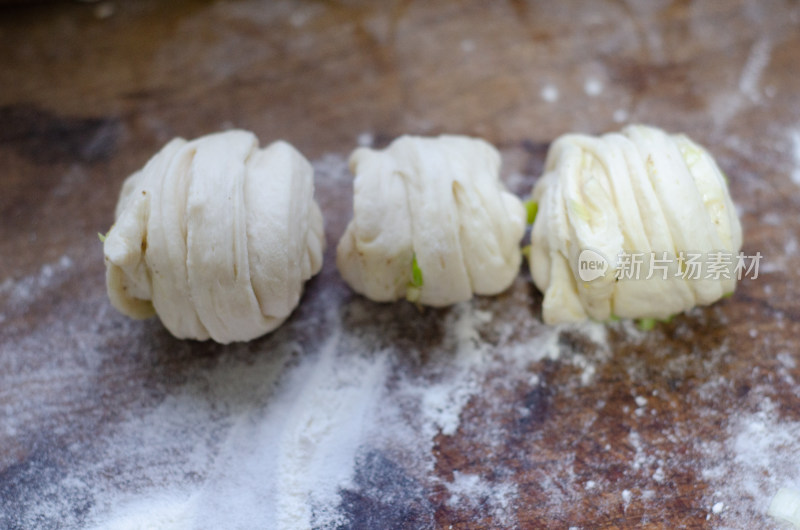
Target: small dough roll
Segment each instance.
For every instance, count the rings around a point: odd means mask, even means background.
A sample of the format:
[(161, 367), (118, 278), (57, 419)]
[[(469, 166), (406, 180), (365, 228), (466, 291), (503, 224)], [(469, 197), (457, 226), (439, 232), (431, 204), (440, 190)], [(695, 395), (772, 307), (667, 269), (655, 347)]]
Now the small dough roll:
[(521, 260), (519, 244), (524, 233), (526, 213), (519, 199), (505, 190), (499, 179), (500, 156), (497, 150), (485, 141), (462, 136), (443, 135), (436, 138), (401, 136), (383, 151), (359, 147), (350, 157), (350, 168), (354, 175), (354, 215), (339, 243), (337, 251), (337, 265), (345, 281), (356, 291), (375, 301), (391, 301), (403, 298), (425, 305), (444, 306), (470, 299), (473, 294), (488, 295), (500, 293), (510, 285), (517, 274)]
[[(538, 213), (532, 230), (530, 264), (533, 281), (544, 294), (543, 319), (550, 324), (591, 319), (602, 321), (615, 317), (630, 318), (665, 318), (698, 305), (707, 305), (734, 291), (736, 279), (729, 266), (727, 275), (708, 277), (706, 271), (698, 278), (681, 260), (681, 256), (701, 255), (706, 261), (710, 253), (727, 253), (735, 264), (742, 242), (741, 227), (723, 174), (709, 153), (684, 135), (670, 135), (654, 127), (631, 125), (617, 133), (609, 133), (599, 137), (571, 134), (558, 138), (549, 150), (543, 175), (534, 188), (532, 199), (538, 203)], [(604, 272), (586, 282), (586, 274), (581, 274), (582, 252), (603, 256), (609, 267)], [(624, 256), (642, 255), (639, 279), (634, 278), (636, 266)]]
[(176, 337), (203, 340), (210, 338), (221, 343), (249, 340), (276, 329), (297, 306), (305, 281), (321, 269), (324, 244), (323, 222), (320, 210), (314, 199), (313, 169), (307, 160), (287, 142), (278, 141), (261, 150), (256, 137), (250, 132), (234, 130), (205, 136), (192, 141), (176, 138), (170, 142), (143, 167), (124, 182), (116, 211), (116, 220), (104, 242), (108, 296), (116, 309), (132, 318), (147, 318), (157, 313), (166, 328)]

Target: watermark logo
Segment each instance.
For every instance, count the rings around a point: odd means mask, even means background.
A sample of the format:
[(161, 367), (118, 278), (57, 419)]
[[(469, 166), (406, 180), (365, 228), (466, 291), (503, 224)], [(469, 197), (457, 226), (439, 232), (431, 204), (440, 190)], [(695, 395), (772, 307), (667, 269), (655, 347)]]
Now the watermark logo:
[[(675, 278), (686, 280), (740, 280), (746, 277), (757, 280), (759, 273), (759, 265), (763, 257), (759, 251), (750, 256), (740, 252), (735, 254), (728, 251), (694, 252), (680, 252), (676, 255), (666, 252), (635, 252), (621, 251), (617, 257), (614, 272), (614, 280), (649, 280), (653, 278), (664, 280)], [(591, 249), (584, 249), (578, 257), (578, 277), (585, 282), (590, 282), (606, 275), (610, 266), (608, 259), (600, 253)]]
[(609, 268), (609, 261), (600, 253), (591, 249), (584, 249), (580, 254), (578, 258), (578, 274), (581, 280), (585, 282), (590, 282), (605, 275)]

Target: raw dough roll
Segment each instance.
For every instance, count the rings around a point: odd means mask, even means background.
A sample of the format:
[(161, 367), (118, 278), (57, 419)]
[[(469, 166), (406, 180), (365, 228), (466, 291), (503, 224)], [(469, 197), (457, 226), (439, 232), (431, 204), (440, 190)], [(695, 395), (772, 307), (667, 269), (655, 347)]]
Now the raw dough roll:
[(461, 136), (446, 135), (435, 138), (403, 136), (381, 151), (359, 147), (350, 157), (350, 167), (354, 175), (354, 215), (339, 243), (337, 251), (337, 265), (346, 282), (356, 291), (375, 301), (391, 301), (403, 298), (426, 305), (443, 306), (470, 299), (473, 294), (490, 295), (505, 290), (517, 275), (521, 259), (519, 244), (525, 229), (525, 209), (516, 197), (505, 190), (499, 179), (500, 156), (495, 148), (482, 140)]
[(178, 338), (211, 339), (221, 343), (250, 340), (275, 329), (287, 318), (298, 303), (305, 281), (321, 269), (324, 240), (322, 215), (314, 199), (313, 169), (306, 159), (288, 143), (280, 141), (260, 150), (257, 138), (250, 132), (236, 130), (205, 136), (189, 142), (176, 137), (124, 183), (116, 210), (116, 220), (104, 242), (108, 295), (115, 308), (132, 318), (145, 318), (157, 313), (166, 328)]
[[(665, 318), (698, 305), (710, 304), (734, 290), (736, 279), (728, 267), (727, 277), (686, 277), (686, 263), (681, 264), (680, 255), (700, 254), (706, 260), (710, 253), (722, 252), (732, 256), (734, 265), (742, 242), (741, 227), (728, 191), (726, 179), (709, 153), (684, 135), (669, 135), (657, 128), (633, 124), (619, 133), (610, 133), (599, 137), (571, 134), (558, 138), (549, 149), (543, 176), (534, 188), (532, 199), (538, 203), (538, 213), (532, 231), (530, 266), (534, 282), (544, 294), (543, 317), (546, 323), (578, 321), (588, 318), (603, 321), (613, 317), (634, 318)], [(592, 256), (601, 255), (609, 265), (606, 271), (589, 281), (581, 273), (582, 252), (589, 250)], [(620, 271), (632, 264), (620, 261), (634, 254), (644, 256), (639, 279), (618, 279)]]

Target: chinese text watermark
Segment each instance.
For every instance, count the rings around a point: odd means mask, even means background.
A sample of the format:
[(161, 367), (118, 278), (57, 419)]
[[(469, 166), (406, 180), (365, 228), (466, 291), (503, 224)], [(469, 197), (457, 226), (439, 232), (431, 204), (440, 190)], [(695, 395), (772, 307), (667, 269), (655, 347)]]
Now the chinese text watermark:
[[(618, 254), (613, 272), (615, 280), (649, 280), (655, 278), (665, 280), (672, 278), (686, 280), (740, 280), (744, 278), (758, 279), (759, 265), (763, 257), (760, 251), (751, 256), (741, 252), (735, 253), (725, 250), (708, 252), (680, 252), (676, 255), (668, 252), (631, 252), (623, 251)], [(583, 282), (590, 282), (606, 275), (612, 265), (602, 253), (586, 248), (580, 254), (578, 260), (578, 275)]]

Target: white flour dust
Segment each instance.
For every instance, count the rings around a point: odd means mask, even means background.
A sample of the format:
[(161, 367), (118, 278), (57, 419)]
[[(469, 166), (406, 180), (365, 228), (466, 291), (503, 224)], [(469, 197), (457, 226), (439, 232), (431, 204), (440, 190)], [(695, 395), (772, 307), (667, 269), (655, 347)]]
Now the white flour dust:
[(740, 75), (739, 84), (739, 88), (740, 92), (749, 98), (752, 102), (756, 103), (761, 100), (761, 94), (758, 86), (763, 73), (769, 62), (772, 49), (772, 44), (768, 38), (761, 38), (753, 45)]
[[(433, 526), (432, 490), (444, 490), (449, 507), (479, 510), (510, 528), (516, 525), (518, 487), (498, 473), (492, 478), (465, 472), (444, 480), (436, 474), (435, 438), (455, 435), (462, 427), (462, 415), (470, 400), (481, 394), (490, 409), (505, 406), (482, 394), (490, 377), (493, 385), (541, 385), (530, 364), (544, 359), (561, 360), (576, 367), (576, 385), (591, 383), (597, 367), (609, 354), (603, 325), (545, 327), (537, 320), (508, 314), (508, 305), (483, 298), (425, 315), (409, 304), (379, 305), (354, 295), (339, 280), (332, 260), (327, 258), (321, 279), (306, 295), (295, 315), (276, 332), (255, 343), (231, 345), (210, 359), (196, 361), (159, 383), (170, 368), (168, 347), (191, 359), (191, 344), (169, 339), (157, 323), (134, 322), (113, 312), (100, 285), (84, 302), (99, 307), (97, 314), (80, 314), (56, 322), (57, 330), (45, 326), (0, 347), (0, 360), (37, 359), (28, 369), (0, 365), (0, 405), (13, 420), (0, 433), (0, 442), (29, 433), (52, 432), (66, 441), (45, 440), (24, 469), (6, 481), (7, 502), (16, 503), (11, 522), (24, 529), (49, 522), (68, 528), (179, 530), (213, 528), (333, 528), (366, 518), (365, 505), (380, 526), (395, 527), (410, 519), (424, 526)], [(3, 282), (0, 291), (15, 307), (34, 302), (71, 274), (72, 261), (65, 257), (28, 278)], [(56, 419), (94, 406), (97, 378), (114, 378), (119, 396), (104, 396), (96, 411), (117, 410), (112, 419), (92, 418), (88, 439)], [(350, 180), (345, 157), (330, 154), (314, 162), (319, 196), (331, 200)], [(152, 351), (131, 350), (121, 365), (106, 364), (109, 345), (142, 344), (142, 334), (158, 332)], [(573, 352), (558, 341), (565, 331), (596, 347), (594, 353)], [(23, 404), (14, 400), (15, 388), (29, 388), (46, 380), (49, 390)], [(126, 369), (153, 374), (150, 392), (126, 376)], [(515, 305), (529, 303), (525, 280), (520, 277), (511, 291)], [(46, 340), (50, 335), (72, 337), (69, 347)], [(32, 486), (27, 479), (55, 472)]]
[(447, 484), (447, 489), (450, 494), (447, 503), (455, 508), (466, 504), (470, 506), (487, 505), (491, 507), (491, 515), (496, 524), (509, 528), (514, 526), (515, 521), (510, 509), (518, 493), (516, 484), (493, 484), (489, 483), (479, 476), (455, 471), (453, 481)]
[(541, 88), (540, 95), (543, 100), (549, 103), (553, 103), (559, 100), (560, 94), (558, 89), (555, 85), (551, 84), (547, 84)]
[[(73, 261), (69, 256), (63, 255), (58, 261), (43, 265), (38, 273), (16, 280), (5, 278), (0, 285), (0, 297), (4, 297), (4, 307), (11, 309), (18, 309), (23, 308), (39, 295), (42, 291), (60, 284), (66, 279), (65, 273), (73, 266)], [(0, 312), (0, 322), (3, 318)]]
[[(263, 385), (275, 387), (262, 409), (244, 411), (225, 420), (229, 424), (219, 448), (197, 455), (196, 468), (207, 468), (206, 477), (193, 488), (169, 483), (179, 477), (179, 465), (160, 463), (173, 468), (161, 487), (145, 489), (127, 497), (105, 494), (104, 508), (93, 516), (98, 528), (130, 529), (141, 528), (164, 529), (239, 527), (334, 528), (350, 520), (342, 508), (345, 492), (368, 488), (360, 478), (358, 462), (376, 453), (414, 459), (404, 478), (426, 489), (442, 482), (433, 476), (433, 438), (439, 434), (452, 435), (459, 429), (461, 413), (471, 397), (479, 391), (488, 371), (514, 365), (513, 358), (493, 356), (480, 334), (491, 322), (492, 314), (465, 304), (455, 306), (445, 319), (442, 346), (423, 375), (403, 372), (403, 361), (390, 345), (377, 343), (369, 335), (348, 329), (336, 314), (334, 300), (327, 300), (330, 335), (314, 352), (306, 351), (297, 365), (286, 368), (291, 349), (272, 353), (271, 381), (265, 377)], [(448, 502), (455, 506), (483, 506), (498, 521), (513, 527), (516, 485), (458, 472), (451, 483), (443, 483), (450, 495)], [(147, 434), (179, 419), (187, 410), (163, 405), (147, 417), (119, 430), (129, 441), (132, 429)], [(229, 367), (227, 376), (215, 371), (207, 375), (210, 382), (222, 378), (234, 381), (242, 368)], [(127, 440), (117, 439), (107, 448), (116, 453), (130, 450)], [(548, 350), (549, 336), (539, 355), (558, 359), (558, 350)], [(359, 319), (369, 317), (358, 301), (350, 316)], [(208, 418), (196, 417), (198, 423), (209, 423)], [(144, 463), (156, 456), (143, 454)], [(399, 381), (390, 383), (395, 374), (400, 373)], [(401, 500), (410, 493), (398, 491)], [(521, 353), (510, 348), (510, 356)]]
[[(367, 520), (387, 529), (413, 521), (419, 527), (435, 526), (432, 492), (437, 492), (447, 509), (478, 511), (502, 527), (516, 527), (522, 487), (510, 479), (513, 469), (498, 465), (491, 476), (464, 469), (445, 479), (437, 473), (436, 445), (444, 438), (466, 433), (491, 452), (506, 441), (490, 420), (469, 424), (470, 401), (480, 399), (484, 419), (509, 413), (499, 391), (523, 387), (528, 392), (549, 391), (547, 375), (531, 369), (533, 362), (573, 367), (571, 389), (592, 384), (612, 355), (608, 333), (623, 335), (626, 344), (646, 347), (650, 336), (628, 320), (611, 325), (546, 326), (521, 309), (531, 304), (527, 280), (521, 276), (507, 294), (512, 300), (477, 299), (445, 310), (420, 313), (410, 304), (376, 305), (354, 295), (341, 283), (329, 254), (320, 280), (309, 289), (295, 315), (274, 334), (253, 343), (214, 350), (213, 356), (191, 361), (195, 346), (166, 339), (158, 324), (134, 322), (114, 313), (99, 288), (85, 302), (99, 310), (50, 323), (70, 344), (49, 342), (53, 329), (37, 328), (0, 346), (0, 407), (3, 445), (37, 432), (53, 433), (54, 440), (35, 441), (25, 468), (7, 475), (1, 495), (22, 507), (13, 513), (11, 529), (52, 525), (68, 528), (179, 530), (229, 528), (333, 528)], [(800, 487), (800, 423), (783, 420), (766, 395), (760, 410), (730, 417), (718, 439), (696, 441), (697, 460), (691, 463), (714, 494), (694, 501), (716, 526), (760, 521), (772, 495), (781, 487)], [(654, 443), (645, 426), (663, 395), (632, 390), (623, 412), (632, 426), (624, 440), (598, 440), (600, 451), (629, 451), (629, 462), (615, 483), (602, 474), (578, 475), (576, 453), (568, 449), (534, 477), (553, 514), (584, 494), (628, 513), (639, 505), (656, 514), (662, 509), (657, 493), (687, 461)], [(73, 260), (65, 256), (28, 277), (0, 283), (0, 296), (15, 313), (40, 299), (75, 274)], [(314, 162), (320, 199), (340, 198), (351, 179), (344, 156), (329, 154)], [(130, 350), (120, 366), (108, 366), (108, 349), (152, 342), (152, 351)], [(794, 354), (779, 350), (777, 375), (793, 385)], [(663, 367), (679, 380), (697, 352), (672, 357)], [(621, 365), (632, 382), (645, 380), (647, 372), (635, 356)], [(99, 379), (115, 378), (119, 396), (96, 396)], [(693, 437), (680, 423), (663, 433), (673, 443)], [(60, 418), (75, 416), (95, 422), (72, 433)], [(712, 374), (730, 347), (722, 345), (705, 359)], [(13, 398), (19, 388), (41, 388), (25, 403)], [(603, 397), (584, 427), (602, 419)], [(698, 396), (711, 403), (716, 391), (711, 383)], [(674, 329), (675, 336), (690, 336), (691, 330), (684, 323)], [(170, 356), (185, 355), (175, 375)], [(148, 389), (141, 388), (142, 373), (149, 374)], [(520, 419), (536, 413), (520, 406)], [(766, 333), (755, 333), (751, 340), (764, 342)], [(157, 333), (153, 341), (142, 341), (142, 335)], [(703, 313), (695, 310), (687, 318), (700, 319)], [(128, 370), (140, 374), (129, 382)], [(29, 363), (24, 370), (10, 362)]]
[(584, 91), (587, 96), (594, 97), (600, 95), (603, 91), (604, 88), (602, 82), (598, 79), (593, 77), (586, 80), (584, 84)]
[(790, 143), (792, 158), (794, 166), (791, 170), (790, 175), (792, 182), (800, 187), (800, 129), (796, 129), (790, 132)]
[(800, 452), (800, 422), (782, 420), (776, 406), (767, 398), (762, 398), (760, 410), (732, 418), (726, 430), (724, 440), (719, 442), (711, 441), (699, 442), (704, 455), (702, 477), (710, 483), (714, 492), (713, 497), (707, 500), (713, 515), (724, 513), (727, 521), (746, 526), (749, 520), (755, 528), (760, 521), (750, 521), (751, 514), (765, 513), (773, 496), (782, 488), (800, 488), (800, 461), (797, 457)]

